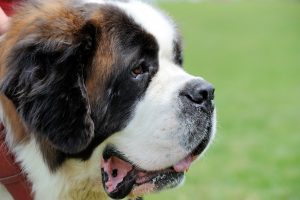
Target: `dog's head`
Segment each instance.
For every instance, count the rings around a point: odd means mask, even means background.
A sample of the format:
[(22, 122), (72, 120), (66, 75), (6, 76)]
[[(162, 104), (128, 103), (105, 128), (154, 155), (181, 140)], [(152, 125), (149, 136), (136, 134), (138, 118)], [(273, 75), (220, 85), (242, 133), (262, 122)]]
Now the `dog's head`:
[(111, 198), (122, 198), (131, 193), (136, 195), (177, 186), (183, 180), (184, 174), (192, 162), (205, 150), (213, 136), (215, 127), (214, 90), (213, 86), (202, 78), (189, 75), (182, 67), (182, 54), (181, 39), (172, 21), (158, 10), (138, 1), (86, 1), (66, 1), (29, 5), (23, 7), (12, 21), (11, 29), (6, 35), (2, 45), (7, 48), (3, 53), (5, 57), (5, 74), (1, 87), (2, 91), (15, 105), (26, 127), (41, 144), (41, 150), (50, 168), (54, 170), (60, 167), (67, 158), (89, 159), (94, 149), (101, 144), (104, 148), (100, 156), (103, 186)]

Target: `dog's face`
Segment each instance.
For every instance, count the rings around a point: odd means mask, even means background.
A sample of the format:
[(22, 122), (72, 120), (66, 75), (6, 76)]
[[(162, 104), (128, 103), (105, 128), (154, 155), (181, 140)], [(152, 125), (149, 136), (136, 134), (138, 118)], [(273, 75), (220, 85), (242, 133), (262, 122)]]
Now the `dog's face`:
[(205, 149), (213, 136), (215, 127), (214, 90), (213, 86), (201, 78), (187, 74), (182, 67), (181, 39), (173, 23), (166, 16), (149, 6), (137, 1), (120, 2), (116, 1), (97, 1), (88, 0), (81, 2), (63, 2), (28, 6), (20, 10), (13, 21), (11, 30), (5, 37), (4, 45), (12, 45), (6, 52), (6, 73), (1, 87), (3, 92), (15, 105), (26, 126), (40, 143), (42, 152), (51, 170), (56, 170), (69, 158), (89, 159), (95, 148), (100, 145), (104, 148), (100, 156), (103, 187), (111, 198), (123, 198), (129, 194), (138, 195), (176, 186), (183, 180), (184, 174), (191, 164)]

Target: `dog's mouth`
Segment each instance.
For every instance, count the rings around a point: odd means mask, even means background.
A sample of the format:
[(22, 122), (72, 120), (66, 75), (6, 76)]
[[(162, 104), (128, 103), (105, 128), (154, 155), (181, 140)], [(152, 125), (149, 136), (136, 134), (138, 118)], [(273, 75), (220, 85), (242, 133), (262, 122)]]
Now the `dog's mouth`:
[(203, 151), (208, 144), (208, 140), (203, 140), (191, 153), (181, 160), (173, 165), (164, 169), (153, 171), (148, 171), (141, 169), (135, 165), (130, 161), (121, 153), (111, 146), (107, 146), (104, 151), (103, 156), (101, 160), (101, 166), (102, 180), (103, 186), (106, 192), (111, 198), (116, 199), (122, 199), (129, 195), (129, 194), (135, 197), (161, 190), (167, 188), (171, 188), (175, 187), (181, 183), (184, 177), (184, 173), (188, 171), (192, 163)]

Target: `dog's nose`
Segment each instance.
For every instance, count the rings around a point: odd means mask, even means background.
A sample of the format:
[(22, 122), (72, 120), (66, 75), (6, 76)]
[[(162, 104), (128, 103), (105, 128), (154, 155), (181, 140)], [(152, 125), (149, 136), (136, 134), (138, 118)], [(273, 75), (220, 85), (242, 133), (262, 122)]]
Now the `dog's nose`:
[(186, 97), (191, 101), (197, 104), (202, 105), (206, 104), (206, 102), (211, 102), (214, 98), (214, 93), (215, 89), (212, 84), (204, 80), (196, 79), (198, 80), (193, 80), (189, 82), (185, 85), (184, 90), (180, 94)]

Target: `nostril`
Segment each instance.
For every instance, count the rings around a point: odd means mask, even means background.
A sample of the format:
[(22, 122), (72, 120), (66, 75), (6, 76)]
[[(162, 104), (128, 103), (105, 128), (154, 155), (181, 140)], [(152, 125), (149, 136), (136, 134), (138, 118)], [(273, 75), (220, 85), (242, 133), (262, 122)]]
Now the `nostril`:
[(201, 98), (202, 96), (202, 100), (208, 100), (209, 93), (208, 95), (209, 92), (206, 90), (200, 90), (200, 93), (199, 91)]
[(185, 94), (186, 97), (191, 101), (197, 104), (199, 104), (203, 103), (204, 100), (201, 95), (198, 95), (198, 97), (195, 96), (190, 94)]
[(185, 95), (193, 102), (199, 104), (203, 103), (203, 101), (207, 100), (208, 94), (209, 93), (205, 90), (200, 89), (202, 88), (198, 88), (194, 89), (193, 91), (191, 91)]

